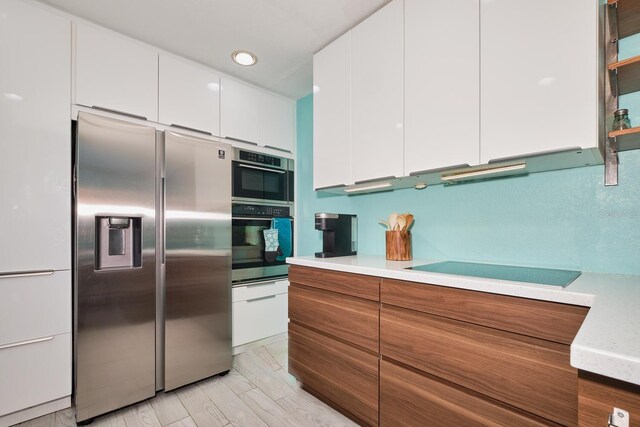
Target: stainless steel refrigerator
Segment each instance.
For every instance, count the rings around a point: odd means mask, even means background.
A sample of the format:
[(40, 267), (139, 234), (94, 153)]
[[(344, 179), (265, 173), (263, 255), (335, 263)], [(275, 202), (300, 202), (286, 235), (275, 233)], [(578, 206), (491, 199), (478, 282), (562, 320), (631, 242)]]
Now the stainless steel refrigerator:
[(76, 131), (75, 186), (74, 377), (77, 421), (81, 422), (153, 396), (160, 389), (170, 390), (228, 370), (231, 366), (231, 201), (231, 170), (229, 146), (170, 132), (159, 133), (153, 128), (80, 112)]

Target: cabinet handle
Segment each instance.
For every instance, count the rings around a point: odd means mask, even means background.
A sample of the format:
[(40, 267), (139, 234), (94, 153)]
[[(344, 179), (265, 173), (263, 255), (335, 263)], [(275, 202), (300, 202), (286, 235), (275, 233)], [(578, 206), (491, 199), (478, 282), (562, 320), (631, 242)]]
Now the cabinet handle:
[(272, 172), (280, 174), (284, 174), (287, 172), (285, 171), (266, 168), (255, 166), (243, 164), (239, 164), (238, 166), (243, 168), (247, 168), (259, 170), (263, 171)]
[(257, 146), (260, 144), (254, 142), (237, 138), (236, 138), (229, 136), (225, 136), (224, 138), (229, 140), (234, 141), (246, 143)]
[(0, 350), (5, 349), (26, 345), (37, 343), (51, 340), (55, 337), (54, 336), (50, 336), (48, 337), (40, 338), (9, 344), (0, 346)]
[(209, 136), (213, 136), (214, 135), (210, 132), (193, 128), (172, 123), (170, 126), (179, 129), (181, 129), (190, 131), (204, 134)]
[(292, 153), (292, 151), (290, 150), (285, 149), (268, 145), (265, 145), (266, 148), (268, 148), (284, 152), (288, 153)]
[(358, 181), (357, 180), (354, 184), (356, 185), (368, 183), (371, 183), (379, 181), (390, 180), (398, 178), (395, 176), (386, 176), (384, 177), (364, 180)]
[(257, 301), (269, 299), (274, 298), (277, 296), (275, 295), (272, 295), (268, 296), (251, 299), (246, 300), (247, 303), (255, 302)]
[(94, 105), (90, 107), (94, 109), (117, 114), (127, 116), (133, 118), (144, 120), (148, 120), (147, 117), (130, 113), (113, 109), (112, 109)]
[(23, 272), (0, 273), (0, 279), (13, 278), (29, 277), (40, 276), (51, 275), (55, 272), (52, 268), (51, 270), (39, 270)]

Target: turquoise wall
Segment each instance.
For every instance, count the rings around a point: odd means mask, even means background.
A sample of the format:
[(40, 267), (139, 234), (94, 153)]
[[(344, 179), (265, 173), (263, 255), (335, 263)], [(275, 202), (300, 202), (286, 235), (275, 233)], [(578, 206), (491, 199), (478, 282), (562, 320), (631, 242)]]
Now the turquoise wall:
[[(376, 220), (385, 218), (392, 212), (412, 212), (415, 216), (415, 223), (412, 229), (414, 258), (488, 262), (575, 269), (586, 271), (640, 275), (640, 150), (620, 154), (619, 186), (606, 188), (603, 183), (604, 166), (597, 166), (533, 174), (526, 176), (449, 186), (438, 185), (422, 190), (410, 189), (384, 193), (349, 196), (336, 196), (313, 191), (313, 100), (311, 94), (297, 102), (297, 163), (298, 209), (297, 213), (298, 255), (312, 255), (321, 249), (321, 233), (314, 230), (314, 213), (319, 212), (354, 213), (359, 217), (359, 254), (384, 256), (384, 228)], [(632, 124), (640, 125), (640, 92), (621, 98), (620, 105), (630, 109)], [(625, 53), (632, 49), (640, 53), (640, 37), (625, 44)]]

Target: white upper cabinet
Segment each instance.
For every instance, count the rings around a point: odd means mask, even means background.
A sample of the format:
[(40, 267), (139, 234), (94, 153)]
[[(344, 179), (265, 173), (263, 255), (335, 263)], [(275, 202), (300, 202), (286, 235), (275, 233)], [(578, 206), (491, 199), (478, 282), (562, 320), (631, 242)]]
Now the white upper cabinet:
[(221, 87), (220, 136), (252, 143), (258, 144), (260, 140), (260, 115), (261, 91), (253, 87), (235, 80), (223, 77), (221, 80)]
[(481, 161), (485, 163), (493, 159), (566, 149), (573, 147), (591, 148), (598, 146), (598, 12), (599, 2), (595, 0), (565, 0), (560, 2), (551, 0), (481, 0)]
[(260, 137), (259, 144), (265, 146), (283, 151), (290, 152), (294, 152), (295, 130), (295, 102), (289, 99), (265, 92), (261, 94), (260, 111)]
[[(453, 0), (447, 1), (405, 0), (405, 63), (404, 158), (404, 175), (426, 170), (465, 164), (474, 165), (479, 164), (479, 41), (479, 0)], [(455, 26), (452, 20), (446, 17), (455, 17)], [(510, 54), (502, 52), (506, 57)]]
[(151, 121), (158, 121), (158, 55), (156, 51), (135, 41), (105, 30), (82, 24), (76, 24), (76, 103), (85, 106), (103, 108), (144, 117)]
[(159, 62), (159, 122), (164, 124), (181, 126), (208, 133), (218, 136), (220, 132), (219, 118), (220, 104), (220, 76), (210, 70), (182, 59), (160, 53)]
[(221, 131), (220, 136), (230, 139), (234, 139), (289, 152), (293, 152), (295, 141), (295, 101), (262, 90), (235, 80), (223, 77), (221, 81), (221, 108), (220, 115)]
[(350, 95), (351, 73), (351, 32), (348, 32), (316, 54), (313, 59), (313, 83), (314, 87), (313, 102), (313, 161), (314, 189), (351, 183), (351, 99)]
[(351, 31), (351, 132), (352, 137), (351, 178), (355, 182), (389, 176), (403, 176), (403, 63), (404, 59), (403, 8), (403, 0), (394, 0), (361, 23)]
[(71, 188), (70, 82), (71, 70), (71, 24), (70, 20), (18, 0), (2, 0), (0, 4), (0, 137), (2, 148), (0, 159), (0, 170), (3, 178), (0, 182), (0, 216), (4, 225), (0, 247), (0, 272), (43, 270), (65, 270), (71, 267)]

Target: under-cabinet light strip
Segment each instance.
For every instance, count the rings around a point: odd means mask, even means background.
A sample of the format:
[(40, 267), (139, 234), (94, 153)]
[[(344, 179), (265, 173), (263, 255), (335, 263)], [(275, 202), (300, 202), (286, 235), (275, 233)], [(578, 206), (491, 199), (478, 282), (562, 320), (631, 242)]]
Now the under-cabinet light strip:
[(392, 184), (388, 182), (384, 182), (386, 183), (381, 183), (364, 186), (345, 189), (344, 191), (347, 193), (357, 192), (370, 190), (375, 189), (390, 187), (391, 187)]
[(516, 164), (485, 169), (468, 172), (459, 173), (448, 175), (442, 175), (441, 179), (444, 181), (453, 181), (462, 179), (475, 177), (488, 175), (503, 172), (518, 170), (526, 168), (526, 163), (520, 163)]

